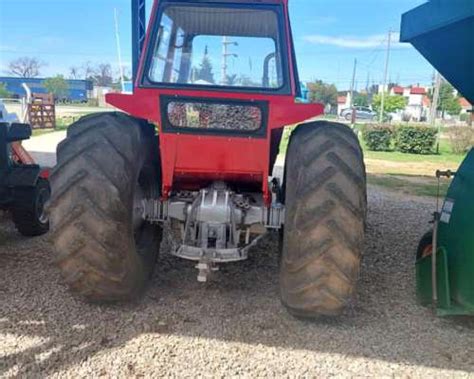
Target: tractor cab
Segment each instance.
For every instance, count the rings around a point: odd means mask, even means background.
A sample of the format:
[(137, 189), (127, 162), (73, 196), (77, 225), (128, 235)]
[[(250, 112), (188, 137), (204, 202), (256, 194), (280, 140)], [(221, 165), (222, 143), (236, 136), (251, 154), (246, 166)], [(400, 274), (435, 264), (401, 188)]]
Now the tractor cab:
[(165, 3), (158, 11), (158, 21), (153, 26), (151, 33), (151, 43), (142, 73), (140, 85), (151, 86), (155, 84), (164, 86), (169, 85), (218, 90), (237, 91), (242, 90), (275, 93), (290, 93), (289, 69), (289, 61), (284, 36), (284, 20), (282, 10), (278, 5), (265, 6), (245, 5), (201, 4)]
[(252, 1), (176, 1), (162, 0), (155, 2), (148, 30), (140, 57), (133, 95), (111, 94), (106, 97), (108, 102), (134, 116), (147, 119), (158, 126), (162, 156), (162, 196), (168, 197), (173, 188), (198, 189), (215, 181), (245, 184), (250, 189), (262, 192), (267, 203), (271, 200), (268, 179), (276, 159), (284, 126), (305, 120), (323, 113), (321, 104), (301, 104), (295, 99), (301, 95), (286, 0)]

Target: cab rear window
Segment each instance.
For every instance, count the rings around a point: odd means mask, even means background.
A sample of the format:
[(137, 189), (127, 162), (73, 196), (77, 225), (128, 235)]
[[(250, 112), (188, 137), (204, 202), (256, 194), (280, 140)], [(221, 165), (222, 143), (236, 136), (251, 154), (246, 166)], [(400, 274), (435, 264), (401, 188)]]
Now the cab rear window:
[(282, 42), (277, 11), (270, 9), (262, 9), (246, 7), (232, 7), (212, 5), (201, 6), (179, 5), (166, 5), (161, 15), (158, 32), (148, 72), (148, 79), (154, 83), (201, 86), (240, 87), (260, 89), (280, 89), (284, 84), (284, 71), (281, 47)]

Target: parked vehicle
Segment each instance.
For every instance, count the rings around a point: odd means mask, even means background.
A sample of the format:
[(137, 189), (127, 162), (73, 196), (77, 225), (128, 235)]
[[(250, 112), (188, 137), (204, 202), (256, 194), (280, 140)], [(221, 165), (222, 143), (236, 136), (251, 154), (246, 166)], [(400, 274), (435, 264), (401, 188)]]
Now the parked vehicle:
[[(378, 118), (378, 114), (374, 111), (367, 107), (357, 106), (355, 107), (354, 108), (356, 113), (355, 117), (357, 121), (357, 119), (364, 120), (370, 120), (377, 121)], [(348, 121), (352, 120), (353, 109), (352, 108), (348, 108), (343, 110), (342, 109), (340, 116)]]
[(2, 102), (0, 102), (0, 209), (9, 212), (18, 231), (25, 236), (38, 236), (47, 232), (49, 228), (49, 219), (44, 211), (44, 207), (50, 196), (50, 189), (48, 181), (49, 170), (40, 168), (18, 142), (30, 138), (32, 132), (30, 125), (18, 123), (16, 115), (7, 112)]

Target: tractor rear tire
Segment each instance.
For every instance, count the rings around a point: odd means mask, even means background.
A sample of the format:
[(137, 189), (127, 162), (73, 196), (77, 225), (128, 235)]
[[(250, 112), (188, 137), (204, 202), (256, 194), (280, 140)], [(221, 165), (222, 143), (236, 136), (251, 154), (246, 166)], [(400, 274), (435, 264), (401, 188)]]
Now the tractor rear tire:
[(51, 175), (52, 196), (50, 206), (52, 238), (57, 255), (56, 262), (71, 290), (92, 302), (114, 302), (134, 300), (140, 296), (152, 274), (161, 241), (161, 229), (141, 220), (141, 200), (144, 196), (154, 197), (159, 196), (159, 162), (154, 157), (158, 156), (158, 146), (153, 127), (145, 122), (121, 113), (102, 113), (83, 117), (68, 129), (67, 139), (60, 144), (57, 151), (58, 163)]
[(304, 318), (339, 315), (352, 298), (358, 277), (363, 246), (367, 208), (366, 181), (366, 174), (362, 151), (357, 138), (350, 128), (342, 124), (329, 122), (316, 122), (299, 126), (291, 137), (286, 160), (285, 175), (285, 197), (286, 215), (280, 271), (280, 285), (282, 302), (293, 316)]
[(50, 197), (50, 189), (47, 179), (39, 178), (36, 186), (26, 190), (23, 196), (25, 199), (21, 206), (13, 208), (11, 212), (13, 221), (18, 232), (24, 236), (29, 237), (34, 237), (42, 235), (48, 232), (49, 228), (49, 221), (44, 208), (46, 203)]

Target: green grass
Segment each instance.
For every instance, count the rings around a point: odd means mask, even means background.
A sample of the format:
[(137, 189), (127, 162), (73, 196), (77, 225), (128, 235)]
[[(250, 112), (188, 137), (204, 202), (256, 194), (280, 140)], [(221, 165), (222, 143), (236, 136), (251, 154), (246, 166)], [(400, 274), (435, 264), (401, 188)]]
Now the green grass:
[[(449, 168), (456, 170), (465, 157), (465, 154), (453, 154), (449, 140), (441, 138), (440, 143), (440, 150), (439, 154), (422, 155), (412, 154), (408, 154), (394, 151), (384, 152), (377, 152), (369, 151), (361, 139), (361, 145), (364, 151), (365, 158), (372, 160), (370, 168), (375, 169), (373, 172), (369, 170), (368, 179), (368, 183), (374, 185), (381, 186), (400, 193), (421, 196), (430, 196), (435, 197), (438, 193), (438, 182), (434, 177), (434, 171), (439, 167), (440, 169)], [(286, 128), (284, 132), (280, 148), (280, 153), (285, 154), (287, 149), (292, 128)], [(440, 196), (446, 196), (451, 180), (442, 180), (440, 184)], [(362, 125), (356, 123), (355, 128), (359, 129)], [(380, 160), (380, 164), (373, 161)], [(429, 176), (432, 172), (433, 176)]]
[(69, 107), (88, 108), (88, 107), (91, 108), (98, 107), (98, 105), (97, 101), (92, 101), (84, 103), (80, 102), (79, 102), (60, 104), (58, 104), (58, 107)]
[(398, 151), (380, 152), (370, 151), (366, 148), (365, 144), (361, 139), (361, 145), (364, 151), (365, 158), (374, 159), (396, 162), (426, 162), (444, 164), (448, 163), (458, 165), (461, 163), (465, 156), (465, 154), (457, 154), (453, 153), (449, 141), (441, 139), (440, 144), (440, 150), (439, 154), (422, 155), (397, 152)]
[[(449, 163), (455, 165), (459, 165), (465, 157), (465, 154), (453, 154), (449, 140), (445, 139), (440, 139), (440, 150), (439, 154), (422, 155), (402, 153), (397, 151), (379, 152), (369, 151), (362, 139), (359, 140), (364, 151), (364, 156), (369, 159), (375, 159), (396, 162), (426, 162), (444, 164)], [(293, 128), (289, 127), (285, 129), (280, 146), (280, 153), (285, 154), (287, 150), (290, 135)], [(354, 129), (360, 129), (361, 124), (356, 124)]]
[[(371, 175), (369, 174), (367, 178), (368, 183), (374, 185), (381, 186), (400, 193), (419, 196), (425, 196), (436, 197), (438, 194), (438, 185), (437, 181), (431, 178), (414, 176), (413, 177), (407, 176), (405, 177), (401, 175), (394, 176), (390, 175)], [(440, 197), (445, 197), (448, 191), (451, 181), (449, 180), (442, 180), (439, 185), (439, 193)]]
[(88, 114), (86, 113), (82, 114), (79, 114), (73, 117), (61, 117), (56, 119), (56, 128), (54, 129), (34, 129), (31, 136), (35, 137), (54, 132), (59, 131), (67, 130), (68, 127), (74, 122), (84, 115)]

